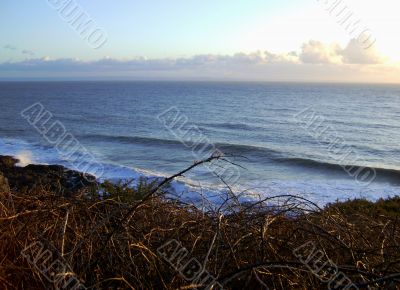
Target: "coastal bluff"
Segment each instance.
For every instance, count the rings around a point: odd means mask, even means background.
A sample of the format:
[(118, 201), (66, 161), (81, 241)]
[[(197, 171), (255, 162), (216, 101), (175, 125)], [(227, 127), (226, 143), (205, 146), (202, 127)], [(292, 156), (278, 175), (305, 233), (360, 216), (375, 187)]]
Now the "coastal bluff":
[(68, 197), (73, 196), (80, 193), (82, 190), (92, 188), (98, 186), (94, 176), (69, 169), (60, 165), (37, 165), (31, 164), (24, 167), (18, 166), (19, 160), (10, 156), (0, 156), (0, 192), (6, 192), (11, 190), (15, 190), (28, 192), (37, 189), (45, 189), (60, 195)]

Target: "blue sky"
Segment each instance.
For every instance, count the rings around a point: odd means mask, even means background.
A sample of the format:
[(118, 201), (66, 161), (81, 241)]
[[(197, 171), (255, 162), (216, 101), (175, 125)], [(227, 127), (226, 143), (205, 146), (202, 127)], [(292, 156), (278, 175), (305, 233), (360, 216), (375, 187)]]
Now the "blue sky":
[[(0, 77), (51, 77), (56, 69), (59, 77), (99, 76), (98, 69), (105, 70), (100, 75), (126, 78), (139, 76), (145, 65), (147, 71), (152, 71), (155, 79), (172, 66), (177, 79), (176, 64), (165, 66), (167, 60), (183, 60), (190, 64), (187, 68), (194, 79), (199, 72), (199, 78), (209, 75), (221, 78), (232, 76), (241, 79), (237, 72), (240, 64), (251, 62), (257, 66), (260, 62), (264, 65), (279, 61), (282, 67), (277, 69), (286, 69), (293, 79), (301, 79), (301, 71), (298, 66), (291, 70), (287, 62), (298, 65), (305, 64), (304, 69), (310, 70), (308, 63), (329, 65), (328, 69), (332, 69), (332, 64), (337, 65), (324, 79), (339, 80), (340, 74), (334, 75), (345, 68), (347, 73), (354, 73), (356, 68), (348, 65), (365, 65), (356, 72), (365, 75), (365, 81), (376, 72), (384, 69), (385, 78), (392, 70), (391, 80), (395, 80), (393, 72), (397, 74), (400, 46), (397, 40), (400, 25), (396, 1), (391, 0), (369, 3), (359, 0), (341, 0), (347, 12), (362, 20), (362, 24), (371, 31), (376, 42), (368, 53), (358, 50), (352, 42), (353, 37), (335, 18), (336, 11), (327, 11), (327, 3), (339, 0), (300, 0), (296, 1), (236, 0), (203, 1), (185, 0), (150, 0), (146, 1), (128, 0), (111, 1), (103, 0), (89, 1), (71, 0), (72, 6), (77, 6), (92, 19), (97, 27), (106, 34), (106, 42), (98, 49), (93, 49), (61, 15), (59, 10), (53, 9), (56, 4), (65, 5), (69, 0), (2, 0), (0, 4)], [(202, 55), (212, 55), (213, 66), (209, 66), (211, 58), (206, 58), (205, 66), (199, 67), (198, 63)], [(247, 75), (257, 76), (261, 80), (263, 71), (251, 69)], [(105, 59), (112, 59), (115, 64), (106, 66), (97, 65)], [(245, 54), (248, 60), (238, 59), (237, 54)], [(230, 57), (228, 66), (225, 60), (221, 62), (221, 57)], [(146, 77), (152, 79), (152, 73), (147, 72)], [(224, 71), (218, 71), (222, 65), (226, 66)], [(138, 59), (142, 59), (142, 68), (138, 64)], [(50, 61), (53, 70), (47, 70)], [(155, 61), (158, 68), (151, 69)]]
[[(222, 0), (218, 1), (172, 0), (133, 1), (123, 0), (112, 2), (107, 0), (85, 1), (75, 1), (108, 33), (108, 41), (101, 51), (92, 51), (60, 17), (57, 11), (53, 10), (46, 0), (35, 1), (31, 0), (2, 0), (0, 7), (0, 32), (3, 44), (10, 44), (17, 47), (31, 50), (41, 56), (62, 57), (72, 56), (84, 59), (92, 59), (104, 56), (112, 56), (121, 58), (139, 56), (156, 57), (179, 56), (206, 53), (235, 53), (235, 45), (241, 35), (257, 21), (264, 18), (292, 8), (289, 1), (283, 1), (277, 2), (257, 0), (251, 2), (243, 0), (235, 1)], [(13, 60), (19, 56), (9, 55)], [(3, 54), (1, 60), (7, 60)]]

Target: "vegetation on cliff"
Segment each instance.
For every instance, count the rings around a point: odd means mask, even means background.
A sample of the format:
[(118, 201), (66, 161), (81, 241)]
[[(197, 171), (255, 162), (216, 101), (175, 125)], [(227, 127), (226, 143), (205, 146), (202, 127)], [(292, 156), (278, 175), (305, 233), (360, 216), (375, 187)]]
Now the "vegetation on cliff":
[(242, 205), (233, 203), (222, 211), (202, 211), (191, 205), (166, 198), (162, 190), (174, 177), (163, 180), (163, 184), (141, 180), (137, 189), (122, 185), (86, 183), (84, 176), (58, 167), (31, 166), (26, 168), (16, 168), (13, 159), (0, 157), (0, 170), (8, 181), (10, 190), (0, 191), (0, 289), (164, 289), (340, 289), (400, 289), (400, 197), (374, 202), (359, 200), (331, 204), (322, 209), (303, 199), (288, 196), (286, 202), (278, 207), (271, 202)]

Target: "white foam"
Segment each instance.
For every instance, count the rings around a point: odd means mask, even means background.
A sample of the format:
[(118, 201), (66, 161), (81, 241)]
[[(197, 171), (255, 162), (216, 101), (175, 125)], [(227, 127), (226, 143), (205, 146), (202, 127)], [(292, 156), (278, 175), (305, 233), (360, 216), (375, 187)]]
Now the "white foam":
[[(256, 184), (242, 184), (234, 188), (234, 192), (242, 192), (238, 198), (241, 202), (246, 201), (262, 200), (269, 197), (284, 195), (291, 195), (307, 199), (321, 206), (338, 200), (342, 201), (357, 198), (365, 198), (374, 201), (380, 198), (386, 198), (392, 196), (400, 195), (400, 188), (389, 184), (381, 183), (372, 183), (368, 187), (364, 187), (349, 179), (350, 180), (306, 181), (299, 181), (270, 180), (259, 182)], [(193, 203), (203, 208), (217, 207), (224, 202), (227, 197), (230, 197), (228, 189), (222, 184), (209, 184), (197, 181), (192, 176), (192, 179), (184, 178), (180, 178), (171, 183), (168, 196), (178, 198), (184, 202)], [(16, 156), (20, 161), (19, 165), (22, 166), (32, 163), (41, 164), (57, 164), (69, 167), (69, 162), (58, 153), (54, 148), (35, 145), (23, 141), (12, 139), (0, 139), (0, 154)], [(133, 180), (133, 185), (137, 184), (138, 180), (142, 177), (147, 178), (164, 178), (166, 174), (124, 166), (108, 162), (100, 162), (104, 169), (104, 173), (100, 179), (103, 180), (107, 179), (116, 182), (120, 180)], [(99, 160), (96, 161), (101, 161), (101, 156), (98, 156)]]

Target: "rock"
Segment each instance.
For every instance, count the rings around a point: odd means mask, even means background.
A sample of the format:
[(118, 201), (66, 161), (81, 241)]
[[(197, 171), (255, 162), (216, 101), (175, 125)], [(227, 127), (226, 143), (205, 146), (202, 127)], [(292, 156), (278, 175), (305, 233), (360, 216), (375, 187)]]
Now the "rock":
[(0, 168), (4, 168), (3, 169), (7, 168), (11, 168), (15, 166), (19, 161), (19, 160), (14, 158), (10, 156), (0, 156)]
[(1, 171), (0, 173), (0, 194), (5, 193), (9, 193), (10, 191), (10, 189), (9, 184), (7, 179), (2, 173)]
[(78, 193), (83, 189), (96, 188), (98, 183), (92, 181), (96, 178), (90, 175), (84, 174), (77, 171), (70, 170), (62, 166), (56, 165), (29, 165), (25, 167), (18, 167), (14, 165), (19, 161), (9, 156), (0, 156), (0, 171), (2, 171), (9, 184), (13, 189), (28, 192), (44, 188), (59, 195), (68, 196), (72, 196)]

